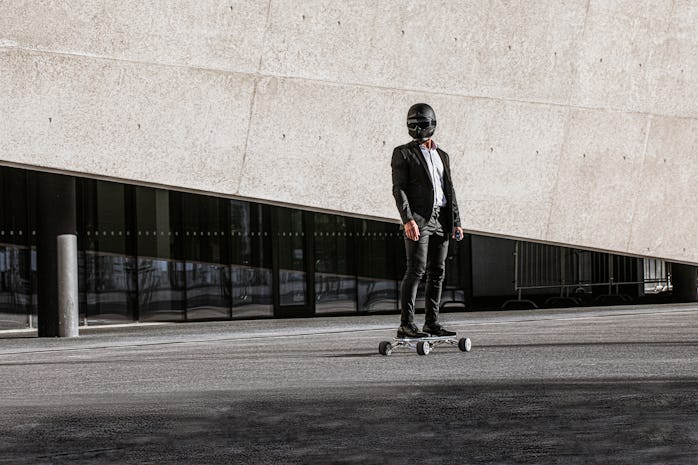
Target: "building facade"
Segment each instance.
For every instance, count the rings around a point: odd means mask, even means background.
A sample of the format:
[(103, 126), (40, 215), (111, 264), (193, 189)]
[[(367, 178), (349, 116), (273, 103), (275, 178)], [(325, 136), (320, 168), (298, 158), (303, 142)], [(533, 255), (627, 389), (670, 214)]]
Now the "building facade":
[(406, 143), (405, 112), (412, 103), (427, 102), (437, 111), (437, 141), (450, 155), (453, 179), (468, 240), (452, 247), (446, 299), (467, 308), (597, 303), (618, 294), (638, 298), (652, 289), (695, 300), (698, 216), (692, 213), (697, 196), (698, 109), (696, 7), (692, 2), (580, 0), (557, 2), (444, 1), (425, 4), (413, 1), (200, 1), (0, 2), (0, 169), (3, 173), (2, 226), (3, 307), (21, 320), (38, 308), (51, 307), (54, 289), (43, 273), (53, 273), (49, 252), (62, 230), (78, 234), (82, 320), (184, 320), (392, 310), (402, 264), (402, 246), (390, 186), (389, 159), (392, 147)]
[[(351, 315), (398, 312), (398, 290), (405, 264), (402, 234), (398, 224), (245, 201), (78, 177), (76, 187), (80, 314), (81, 325), (109, 324), (139, 321), (188, 321), (328, 315)], [(443, 311), (460, 311), (637, 303), (671, 298), (668, 269), (649, 269), (665, 262), (469, 234), (461, 243), (452, 242), (447, 261), (447, 276), (442, 301)], [(1, 216), (0, 221), (0, 330), (37, 326), (37, 288), (36, 171), (0, 167)], [(424, 305), (421, 289), (417, 306)]]

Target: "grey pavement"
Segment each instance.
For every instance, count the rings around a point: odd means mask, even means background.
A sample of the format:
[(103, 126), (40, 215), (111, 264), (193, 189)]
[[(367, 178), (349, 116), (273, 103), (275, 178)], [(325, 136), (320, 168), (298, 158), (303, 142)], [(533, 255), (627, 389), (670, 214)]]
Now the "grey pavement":
[(82, 328), (78, 339), (38, 339), (32, 331), (0, 332), (0, 463), (415, 463), (698, 463), (698, 304), (502, 312), (444, 313), (444, 322), (474, 342), (472, 352), (464, 353), (453, 347), (440, 347), (425, 357), (404, 350), (387, 357), (378, 354), (379, 341), (392, 339), (399, 316), (389, 315), (282, 320), (267, 320)]

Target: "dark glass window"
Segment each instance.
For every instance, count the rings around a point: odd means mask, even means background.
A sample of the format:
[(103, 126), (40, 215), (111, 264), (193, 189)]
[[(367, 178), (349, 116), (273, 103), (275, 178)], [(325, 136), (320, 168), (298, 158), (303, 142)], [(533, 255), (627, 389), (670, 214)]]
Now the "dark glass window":
[(34, 327), (36, 310), (35, 302), (36, 296), (34, 290), (35, 270), (31, 266), (31, 252), (29, 248), (0, 244), (0, 330), (22, 328), (27, 326)]
[(185, 260), (187, 320), (229, 318), (231, 309), (230, 280), (230, 269), (227, 263), (226, 247), (228, 243), (226, 231), (228, 229), (227, 202), (219, 198), (190, 194), (181, 194), (181, 206), (179, 210), (182, 234), (177, 241), (181, 243), (181, 249)]
[(186, 295), (185, 265), (183, 260), (178, 258), (175, 242), (181, 237), (181, 231), (177, 226), (177, 216), (180, 210), (180, 194), (159, 189), (135, 187), (135, 206), (136, 218), (135, 225), (137, 261), (139, 315), (142, 321), (176, 321), (185, 319)]
[(29, 219), (31, 203), (28, 186), (29, 176), (25, 170), (4, 167), (0, 167), (0, 329), (12, 329), (35, 325), (36, 313), (36, 265), (32, 266), (32, 257), (36, 252), (30, 248), (33, 234)]
[(131, 190), (130, 186), (117, 183), (84, 179), (78, 179), (76, 187), (77, 197), (78, 228), (81, 244), (81, 248), (95, 252), (125, 255), (130, 255), (134, 251), (128, 250), (133, 232), (127, 218), (128, 212), (132, 209), (129, 203), (127, 190)]
[(178, 213), (181, 218), (183, 258), (189, 261), (212, 263), (226, 263), (227, 259), (224, 252), (226, 233), (228, 227), (227, 200), (185, 193), (181, 195), (181, 205)]
[(446, 277), (442, 288), (441, 305), (442, 309), (447, 308), (461, 309), (462, 310), (468, 308), (471, 302), (470, 264), (470, 244), (471, 236), (466, 234), (461, 241), (450, 240), (448, 254), (446, 262)]
[(354, 219), (334, 215), (314, 213), (314, 242), (316, 313), (330, 313), (334, 312), (343, 313), (356, 311), (357, 289), (356, 270), (354, 260), (353, 246), (355, 241), (354, 232)]
[(124, 184), (86, 179), (78, 179), (76, 184), (79, 251), (81, 315), (89, 323), (102, 323), (124, 321), (131, 321), (137, 318), (138, 297), (136, 260), (133, 254), (133, 230), (130, 216), (132, 208), (131, 201), (133, 188)]
[[(87, 322), (168, 321), (241, 318), (363, 312), (398, 312), (399, 283), (405, 271), (404, 236), (398, 224), (258, 204), (257, 203), (86, 179), (76, 179), (79, 253), (80, 312)], [(518, 288), (545, 305), (551, 295), (574, 290), (576, 300), (589, 305), (638, 297), (644, 277), (641, 265), (637, 258), (525, 243), (516, 255), (514, 241), (467, 234), (462, 243), (450, 242), (441, 304), (458, 308), (499, 308)], [(37, 303), (36, 272), (36, 172), (0, 166), (0, 328), (34, 326)], [(423, 307), (423, 283), (415, 305)], [(535, 274), (535, 284), (526, 280)]]
[(0, 194), (1, 198), (0, 211), (0, 243), (5, 244), (11, 244), (21, 246), (28, 246), (30, 243), (30, 239), (31, 232), (29, 228), (28, 216), (29, 204), (27, 182), (27, 171), (4, 167), (0, 167)]
[(358, 298), (358, 308), (360, 312), (381, 311), (396, 311), (398, 307), (398, 301), (399, 295), (398, 286), (405, 269), (405, 255), (402, 234), (397, 225), (393, 224), (367, 220), (360, 220), (355, 234), (356, 242)]
[(268, 317), (273, 315), (273, 299), (270, 212), (270, 207), (243, 201), (229, 200), (228, 204), (230, 221), (229, 227), (230, 247), (230, 280), (233, 309), (232, 313), (234, 318)]
[(277, 224), (276, 231), (279, 247), (278, 251), (279, 273), (279, 297), (281, 306), (296, 305), (307, 305), (307, 281), (305, 247), (305, 234), (303, 226), (303, 212), (299, 210), (283, 208), (277, 208), (275, 213)]

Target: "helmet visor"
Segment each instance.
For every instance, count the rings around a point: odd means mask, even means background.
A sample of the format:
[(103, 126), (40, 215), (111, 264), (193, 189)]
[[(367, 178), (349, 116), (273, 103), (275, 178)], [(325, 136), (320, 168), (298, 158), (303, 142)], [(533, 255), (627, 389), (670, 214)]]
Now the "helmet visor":
[(421, 119), (419, 120), (408, 120), (407, 125), (408, 129), (414, 130), (421, 129), (425, 129), (436, 126), (436, 120), (427, 120)]

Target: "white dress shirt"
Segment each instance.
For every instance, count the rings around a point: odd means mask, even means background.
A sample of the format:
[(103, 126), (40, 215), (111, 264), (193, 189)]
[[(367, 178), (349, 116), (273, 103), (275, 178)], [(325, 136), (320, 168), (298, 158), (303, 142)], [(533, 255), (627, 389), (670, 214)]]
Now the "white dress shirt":
[(446, 206), (447, 200), (445, 195), (444, 182), (444, 167), (441, 159), (436, 149), (436, 145), (432, 140), (432, 148), (428, 149), (423, 143), (419, 145), (424, 159), (426, 163), (434, 189), (434, 199), (433, 203), (434, 207), (442, 207)]

